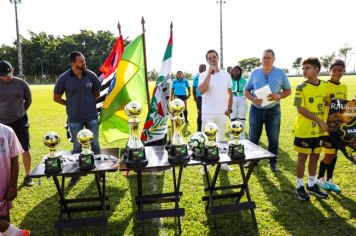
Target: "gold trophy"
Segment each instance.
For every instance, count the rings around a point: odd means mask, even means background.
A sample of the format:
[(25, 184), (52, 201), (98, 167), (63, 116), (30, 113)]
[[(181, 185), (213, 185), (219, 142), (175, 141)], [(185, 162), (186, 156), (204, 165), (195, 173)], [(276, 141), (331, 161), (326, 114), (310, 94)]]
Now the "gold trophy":
[(233, 141), (229, 141), (228, 154), (228, 156), (232, 159), (236, 160), (240, 159), (244, 159), (245, 157), (244, 149), (244, 145), (239, 142), (239, 137), (240, 135), (243, 131), (243, 125), (238, 121), (232, 121), (230, 125), (230, 133), (231, 133), (233, 137)]
[(130, 118), (128, 122), (130, 129), (130, 135), (126, 146), (124, 155), (126, 159), (125, 158), (125, 162), (127, 167), (143, 167), (147, 165), (148, 161), (146, 157), (144, 146), (141, 141), (139, 137), (139, 125), (141, 121), (137, 118), (141, 113), (142, 109), (141, 104), (136, 101), (132, 101), (125, 106), (125, 112)]
[(62, 171), (61, 159), (61, 155), (56, 151), (56, 149), (60, 142), (60, 138), (58, 134), (54, 132), (50, 132), (46, 134), (45, 134), (43, 138), (43, 142), (45, 146), (49, 148), (49, 154), (48, 154), (46, 159), (45, 160), (45, 173), (49, 174), (54, 173), (58, 173)]
[(94, 137), (93, 133), (89, 130), (87, 129), (83, 129), (78, 132), (77, 137), (78, 142), (82, 145), (82, 151), (79, 156), (79, 162), (80, 170), (90, 170), (94, 168), (95, 168), (94, 158), (94, 154), (92, 150), (91, 149), (91, 142), (93, 141)]
[(184, 124), (184, 119), (181, 115), (185, 107), (185, 106), (184, 102), (180, 99), (175, 99), (171, 101), (170, 101), (168, 105), (168, 108), (173, 117), (170, 119), (172, 120), (173, 132), (169, 148), (169, 161), (176, 164), (189, 162), (190, 158), (188, 154), (188, 149), (187, 145), (184, 140), (183, 136), (182, 131)]
[(216, 135), (218, 131), (218, 128), (216, 124), (212, 122), (208, 122), (205, 126), (204, 128), (204, 132), (207, 137), (208, 141), (207, 140), (205, 144), (204, 155), (204, 160), (208, 162), (215, 162), (219, 161), (219, 151), (215, 141), (216, 139)]

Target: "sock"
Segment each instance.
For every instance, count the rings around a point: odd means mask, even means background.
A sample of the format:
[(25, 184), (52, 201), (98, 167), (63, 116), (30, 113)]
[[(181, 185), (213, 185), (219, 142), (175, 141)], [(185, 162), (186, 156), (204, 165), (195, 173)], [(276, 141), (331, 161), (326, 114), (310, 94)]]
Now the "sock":
[(188, 121), (188, 112), (189, 111), (185, 110), (184, 110), (183, 114), (184, 112), (185, 121)]
[(9, 227), (4, 233), (5, 236), (16, 236), (21, 235), (20, 232), (21, 234), (21, 230), (10, 224), (9, 223)]
[(312, 187), (315, 183), (315, 176), (309, 176), (308, 182), (307, 183), (309, 187)]
[(333, 174), (335, 167), (337, 159), (337, 155), (331, 162), (328, 166), (327, 169), (327, 181), (328, 181), (333, 178)]
[(320, 178), (324, 178), (325, 174), (325, 173), (327, 169), (330, 164), (327, 164), (322, 161), (321, 160), (319, 167), (319, 173), (317, 178), (320, 179)]
[(298, 187), (303, 186), (303, 178), (297, 178), (297, 188), (300, 188)]

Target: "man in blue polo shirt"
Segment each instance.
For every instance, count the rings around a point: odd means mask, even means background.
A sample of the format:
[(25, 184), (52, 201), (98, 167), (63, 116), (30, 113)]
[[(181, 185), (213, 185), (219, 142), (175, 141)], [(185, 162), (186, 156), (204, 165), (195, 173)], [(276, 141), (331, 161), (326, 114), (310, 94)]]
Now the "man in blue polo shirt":
[[(262, 131), (263, 125), (265, 125), (265, 128), (268, 139), (268, 151), (278, 156), (278, 149), (281, 117), (280, 104), (280, 99), (288, 97), (291, 93), (291, 87), (288, 78), (284, 71), (273, 66), (275, 55), (273, 49), (268, 49), (264, 51), (262, 59), (262, 68), (255, 69), (251, 74), (244, 88), (244, 94), (247, 99), (251, 100), (251, 103), (249, 117), (249, 131), (250, 141), (258, 145)], [(271, 92), (265, 99), (257, 97), (255, 91), (266, 86), (268, 86)], [(270, 160), (270, 167), (273, 172), (278, 171), (277, 164), (277, 159)], [(265, 106), (261, 106), (264, 100), (264, 99), (272, 102)]]
[[(171, 99), (176, 98), (183, 100), (185, 105), (184, 114), (186, 124), (189, 125), (188, 119), (187, 104), (187, 98), (188, 100), (191, 94), (190, 87), (189, 83), (187, 79), (183, 77), (183, 75), (182, 71), (177, 71), (177, 78), (172, 81), (171, 86)], [(187, 92), (188, 90), (188, 94), (187, 96)]]
[[(96, 107), (96, 100), (100, 94), (100, 82), (95, 73), (87, 69), (86, 68), (86, 63), (85, 58), (81, 52), (73, 51), (69, 56), (71, 68), (58, 77), (55, 84), (54, 91), (54, 101), (60, 104), (65, 105), (70, 129), (72, 135), (73, 145), (73, 153), (81, 153), (81, 146), (77, 139), (78, 132), (84, 128), (91, 130), (93, 132), (94, 138), (91, 145), (94, 154), (100, 154), (100, 148), (98, 138), (99, 125)], [(61, 97), (65, 94), (66, 100)], [(77, 181), (72, 179), (74, 183)]]
[(199, 64), (199, 73), (194, 77), (193, 82), (193, 86), (192, 84), (193, 90), (193, 96), (196, 103), (198, 115), (197, 118), (197, 130), (198, 132), (201, 131), (202, 119), (201, 120), (202, 112), (202, 97), (198, 87), (199, 87), (199, 77), (202, 72), (206, 71), (206, 66), (205, 64), (201, 64), (200, 66)]

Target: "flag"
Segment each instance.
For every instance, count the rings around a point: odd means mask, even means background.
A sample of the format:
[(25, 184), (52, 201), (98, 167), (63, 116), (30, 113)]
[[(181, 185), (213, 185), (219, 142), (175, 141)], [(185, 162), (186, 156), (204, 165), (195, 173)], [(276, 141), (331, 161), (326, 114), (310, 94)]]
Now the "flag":
[(162, 145), (166, 144), (167, 136), (168, 105), (167, 107), (170, 94), (171, 70), (172, 57), (173, 39), (173, 35), (171, 30), (170, 36), (167, 47), (165, 52), (157, 81), (155, 86), (150, 104), (148, 113), (141, 136), (141, 141), (143, 141), (146, 146)]
[(128, 137), (129, 129), (127, 122), (128, 118), (123, 110), (126, 104), (133, 100), (147, 103), (147, 94), (145, 69), (144, 52), (143, 35), (140, 35), (125, 47), (122, 57), (118, 64), (118, 66), (112, 80), (100, 114), (100, 129), (108, 143), (116, 141)]

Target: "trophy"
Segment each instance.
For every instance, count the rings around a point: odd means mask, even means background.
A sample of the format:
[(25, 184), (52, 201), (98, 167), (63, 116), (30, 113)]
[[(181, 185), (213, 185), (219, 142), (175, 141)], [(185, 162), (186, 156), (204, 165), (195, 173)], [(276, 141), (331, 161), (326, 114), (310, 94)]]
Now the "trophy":
[(46, 159), (45, 160), (45, 173), (48, 174), (54, 173), (58, 173), (62, 171), (61, 159), (61, 155), (56, 151), (56, 148), (60, 142), (60, 138), (58, 134), (54, 132), (50, 132), (46, 134), (45, 134), (43, 138), (43, 142), (46, 147), (48, 147), (50, 153), (48, 154)]
[(78, 132), (77, 137), (78, 142), (82, 145), (82, 151), (79, 156), (79, 162), (80, 170), (90, 170), (94, 168), (95, 168), (94, 158), (94, 154), (91, 149), (91, 143), (94, 137), (93, 133), (89, 130), (87, 129), (83, 129)]
[(219, 161), (219, 151), (215, 141), (217, 132), (218, 132), (218, 128), (216, 124), (212, 122), (209, 122), (205, 125), (204, 130), (205, 134), (207, 137), (208, 141), (205, 142), (204, 156), (204, 160), (208, 162), (215, 162)]
[(142, 110), (140, 102), (132, 101), (125, 106), (125, 113), (130, 117), (128, 122), (130, 129), (130, 135), (124, 153), (126, 166), (131, 168), (132, 167), (143, 167), (147, 165), (148, 161), (146, 158), (145, 150), (143, 145), (139, 137), (139, 132), (138, 128), (141, 121), (137, 118), (140, 114)]
[(171, 101), (170, 101), (168, 105), (169, 110), (173, 117), (170, 119), (172, 120), (173, 132), (169, 148), (169, 161), (176, 164), (189, 162), (190, 158), (188, 154), (188, 150), (187, 145), (184, 140), (182, 133), (182, 131), (184, 124), (184, 118), (180, 116), (185, 107), (185, 105), (183, 101), (179, 99), (175, 99)]
[(230, 125), (230, 132), (232, 135), (234, 140), (230, 141), (229, 140), (228, 155), (229, 157), (234, 160), (243, 159), (245, 158), (244, 147), (244, 145), (239, 142), (239, 137), (240, 135), (243, 131), (243, 125), (238, 121), (232, 121)]

